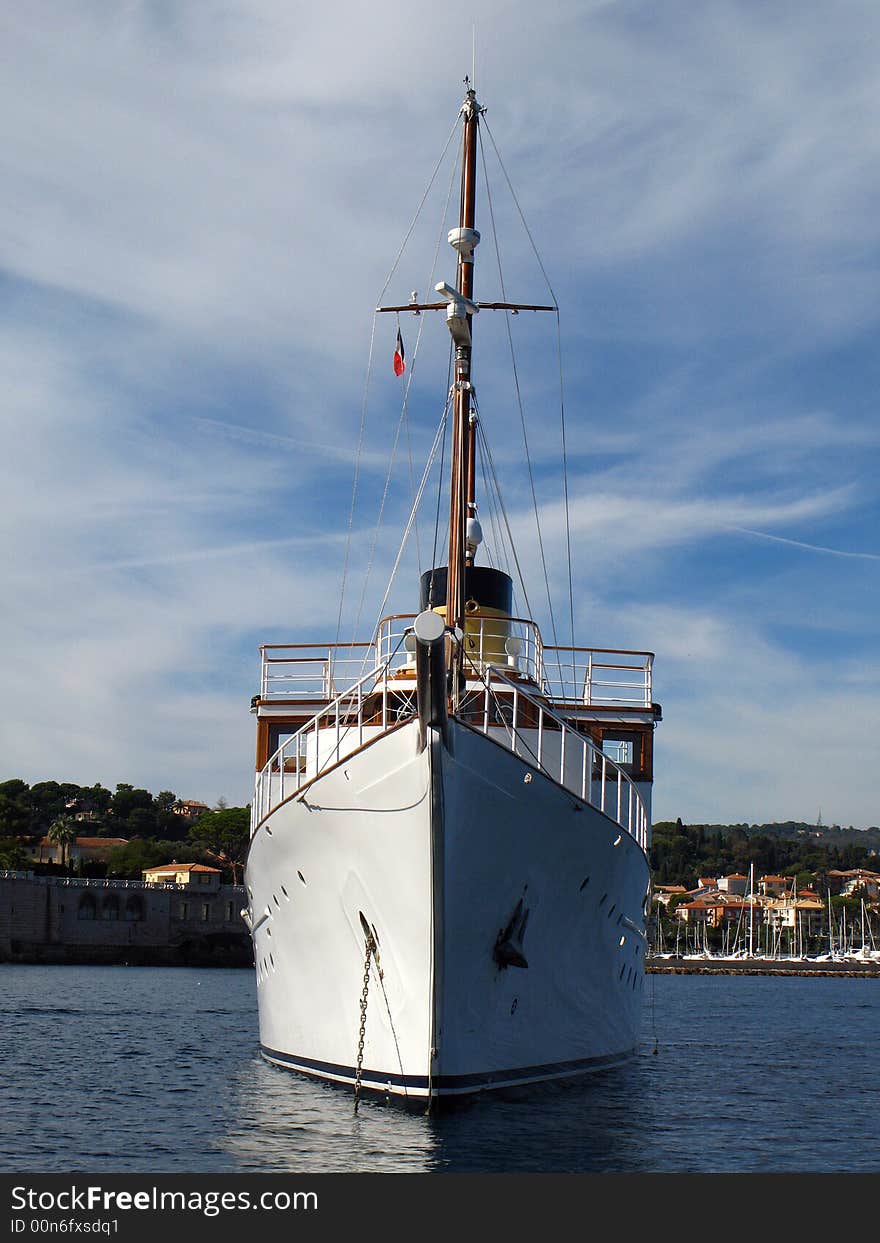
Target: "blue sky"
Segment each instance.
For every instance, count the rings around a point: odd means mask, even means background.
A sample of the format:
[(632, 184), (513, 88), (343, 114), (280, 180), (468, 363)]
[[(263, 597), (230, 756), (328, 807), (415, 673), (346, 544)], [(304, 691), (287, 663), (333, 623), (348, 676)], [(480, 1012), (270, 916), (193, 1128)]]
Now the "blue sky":
[[(292, 3), (37, 3), (3, 13), (0, 124), (0, 308), (5, 442), (0, 464), (6, 605), (0, 617), (3, 775), (140, 784), (210, 801), (249, 798), (259, 642), (334, 638), (373, 309), (458, 110), (476, 22), (478, 92), (561, 307), (578, 643), (653, 649), (664, 720), (658, 732), (654, 815), (694, 821), (796, 819), (878, 824), (878, 370), (880, 215), (880, 11), (874, 3), (634, 2), (318, 5)], [(513, 325), (560, 639), (567, 642), (554, 324), (521, 315)], [(481, 314), (475, 329), (481, 414), (500, 469), (539, 621), (548, 628), (516, 406), (504, 366), (505, 322)], [(400, 384), (391, 373), (394, 324), (379, 320), (343, 635), (350, 637), (400, 405)], [(417, 473), (443, 404), (446, 334), (439, 316), (424, 325), (408, 410)], [(492, 182), (509, 297), (545, 301), (544, 283), (497, 171)], [(448, 181), (445, 163), (385, 298), (426, 290)], [(388, 498), (360, 628), (367, 638), (409, 507), (409, 468), (403, 456)], [(485, 208), (476, 279), (481, 297), (500, 293)], [(390, 600), (395, 612), (415, 608), (415, 548)], [(444, 243), (435, 279), (452, 279), (452, 255)]]

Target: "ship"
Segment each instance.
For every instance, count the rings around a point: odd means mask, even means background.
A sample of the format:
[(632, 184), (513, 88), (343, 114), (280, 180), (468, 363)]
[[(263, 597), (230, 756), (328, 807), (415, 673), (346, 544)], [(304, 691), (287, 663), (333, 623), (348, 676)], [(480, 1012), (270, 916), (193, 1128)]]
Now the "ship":
[(644, 983), (654, 731), (662, 711), (654, 701), (652, 652), (546, 644), (535, 619), (515, 612), (512, 575), (480, 560), (483, 536), (475, 487), (479, 418), (473, 374), (473, 322), (478, 312), (553, 311), (556, 306), (475, 300), (477, 141), (483, 110), (467, 78), (461, 123), (461, 189), (458, 227), (448, 232), (456, 263), (455, 285), (437, 284), (435, 301), (377, 308), (395, 314), (444, 312), (455, 363), (449, 399), (448, 557), (419, 575), (417, 611), (380, 617), (371, 638), (352, 644), (265, 644), (261, 649), (260, 689), (250, 705), (258, 727), (245, 917), (253, 940), (262, 1057), (280, 1067), (349, 1088), (356, 1101), (372, 1094), (428, 1112), (479, 1094), (538, 1089), (622, 1064), (637, 1055)]

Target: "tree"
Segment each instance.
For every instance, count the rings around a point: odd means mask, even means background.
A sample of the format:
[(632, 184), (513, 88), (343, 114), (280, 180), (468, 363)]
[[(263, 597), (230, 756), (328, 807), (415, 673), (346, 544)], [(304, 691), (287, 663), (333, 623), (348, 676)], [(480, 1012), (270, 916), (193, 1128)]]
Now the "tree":
[(72, 816), (64, 815), (55, 820), (48, 830), (47, 837), (50, 843), (61, 847), (61, 866), (67, 866), (70, 846), (76, 842), (78, 827)]
[(33, 813), (29, 795), (29, 785), (21, 779), (11, 779), (0, 783), (0, 835), (17, 836), (34, 834)]
[(137, 789), (126, 783), (119, 783), (112, 797), (110, 807), (114, 824), (118, 831), (124, 828), (126, 837), (154, 835), (156, 826), (156, 816), (152, 793), (144, 789)]
[(115, 792), (112, 797), (110, 807), (114, 819), (118, 821), (126, 821), (135, 808), (141, 808), (153, 810), (153, 798), (149, 791), (142, 789), (137, 789), (126, 783), (118, 783)]
[(175, 859), (182, 863), (196, 862), (182, 857), (189, 853), (198, 855), (198, 851), (180, 850), (180, 842), (156, 842), (152, 839), (133, 838), (125, 846), (114, 846), (107, 858), (107, 876), (125, 876), (133, 880), (139, 880), (143, 872), (149, 868), (156, 868)]
[(30, 790), (30, 800), (33, 811), (33, 832), (45, 833), (53, 822), (67, 813), (67, 805), (68, 799), (64, 789), (58, 782), (52, 780), (34, 784)]
[(250, 827), (250, 811), (248, 807), (233, 807), (204, 813), (190, 829), (188, 835), (191, 842), (208, 850), (221, 862), (231, 867), (233, 875), (233, 883), (238, 883), (238, 875), (242, 868), (249, 843)]
[(0, 843), (0, 869), (15, 871), (25, 869), (28, 865), (28, 858), (18, 838), (1, 838)]

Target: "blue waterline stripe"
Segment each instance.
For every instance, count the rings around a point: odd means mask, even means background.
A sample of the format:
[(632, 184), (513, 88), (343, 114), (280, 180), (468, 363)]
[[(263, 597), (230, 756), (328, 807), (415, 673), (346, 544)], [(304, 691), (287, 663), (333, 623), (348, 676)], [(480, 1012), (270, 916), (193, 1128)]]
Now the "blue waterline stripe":
[[(441, 1091), (452, 1091), (466, 1088), (515, 1083), (533, 1079), (552, 1078), (611, 1066), (634, 1056), (637, 1051), (636, 1046), (620, 1053), (540, 1065), (464, 1075), (438, 1076), (431, 1080), (432, 1088)], [(320, 1061), (275, 1050), (261, 1045), (261, 1051), (268, 1058), (290, 1068), (313, 1074), (353, 1080), (356, 1074), (354, 1067)], [(390, 1084), (399, 1087), (427, 1090), (429, 1083), (428, 1076), (406, 1075), (363, 1070), (362, 1083), (383, 1088)]]

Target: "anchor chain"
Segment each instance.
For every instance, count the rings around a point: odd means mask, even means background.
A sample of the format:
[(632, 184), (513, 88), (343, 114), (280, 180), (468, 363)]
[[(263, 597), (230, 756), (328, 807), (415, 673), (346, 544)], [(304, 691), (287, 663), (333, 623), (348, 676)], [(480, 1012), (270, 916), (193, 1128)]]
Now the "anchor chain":
[(359, 1101), (361, 1090), (362, 1069), (364, 1048), (371, 964), (371, 960), (376, 951), (375, 941), (371, 933), (365, 929), (365, 938), (366, 952), (364, 964), (363, 987), (360, 1002), (360, 1023), (357, 1050), (356, 1069), (354, 1091), (354, 1113), (358, 1112)]

